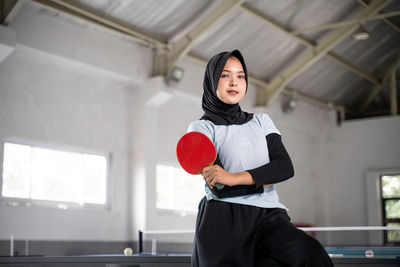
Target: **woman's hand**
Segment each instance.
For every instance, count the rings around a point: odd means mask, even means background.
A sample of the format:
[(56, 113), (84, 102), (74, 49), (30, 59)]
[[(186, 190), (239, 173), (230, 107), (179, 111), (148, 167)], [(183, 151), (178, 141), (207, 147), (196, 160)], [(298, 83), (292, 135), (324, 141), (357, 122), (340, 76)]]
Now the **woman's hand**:
[(207, 182), (210, 188), (214, 187), (216, 183), (218, 183), (226, 185), (231, 186), (235, 185), (234, 180), (234, 174), (230, 173), (226, 171), (218, 165), (212, 165), (204, 168), (202, 172), (203, 177)]
[(211, 165), (213, 166), (208, 166), (204, 168), (202, 173), (203, 177), (207, 182), (211, 189), (212, 188), (216, 185), (214, 184), (218, 183), (223, 184), (229, 186), (240, 185), (238, 184), (246, 185), (255, 184), (255, 183), (252, 177), (249, 172), (232, 173), (228, 172), (222, 168), (218, 165)]

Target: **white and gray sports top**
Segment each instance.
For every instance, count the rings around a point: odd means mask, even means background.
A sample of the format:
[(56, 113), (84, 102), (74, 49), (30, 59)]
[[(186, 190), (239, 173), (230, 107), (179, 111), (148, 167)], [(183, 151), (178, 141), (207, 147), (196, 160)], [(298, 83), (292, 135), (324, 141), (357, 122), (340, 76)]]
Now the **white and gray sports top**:
[[(280, 133), (268, 115), (264, 114), (254, 114), (253, 118), (249, 121), (243, 124), (237, 125), (216, 125), (212, 122), (208, 120), (200, 120), (192, 122), (188, 128), (188, 132), (196, 131), (205, 134), (215, 144), (219, 159), (226, 171), (233, 173), (249, 171), (258, 186), (280, 182), (294, 176), (293, 167), (290, 158), (281, 142)], [(207, 184), (205, 184), (205, 193), (208, 200), (215, 200), (248, 205), (266, 208), (278, 208), (287, 209), (280, 201), (274, 185), (264, 189), (263, 193), (259, 193), (230, 197), (220, 198), (210, 190)]]

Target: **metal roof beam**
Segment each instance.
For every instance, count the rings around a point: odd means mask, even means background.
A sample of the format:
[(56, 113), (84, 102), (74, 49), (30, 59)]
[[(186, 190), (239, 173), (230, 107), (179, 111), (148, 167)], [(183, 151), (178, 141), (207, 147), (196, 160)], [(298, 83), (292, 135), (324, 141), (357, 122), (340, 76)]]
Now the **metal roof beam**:
[(393, 12), (392, 12), (381, 14), (371, 17), (360, 18), (351, 20), (344, 21), (333, 23), (325, 24), (307, 28), (294, 31), (292, 31), (292, 34), (299, 35), (301, 34), (315, 32), (330, 29), (341, 27), (352, 24), (357, 23), (364, 23), (367, 21), (381, 19), (394, 16), (398, 16), (400, 15), (400, 11), (395, 11)]
[[(280, 31), (285, 33), (298, 42), (302, 44), (311, 49), (315, 49), (316, 45), (310, 41), (309, 41), (302, 37), (292, 34), (291, 31), (278, 23), (260, 13), (260, 12), (254, 9), (247, 4), (243, 4), (241, 7), (246, 11), (257, 17)], [(358, 67), (354, 65), (346, 60), (331, 52), (326, 53), (326, 57), (333, 61), (352, 72), (377, 85), (380, 84), (378, 80)]]
[[(394, 29), (399, 32), (400, 32), (400, 27), (395, 24), (388, 19), (387, 20), (386, 18), (382, 20)], [(364, 6), (368, 6), (368, 3), (366, 1), (362, 0), (358, 0), (359, 3)]]
[(143, 44), (148, 45), (152, 47), (162, 47), (166, 46), (166, 41), (147, 33), (135, 28), (134, 27), (114, 18), (108, 16), (94, 9), (79, 3), (75, 1), (67, 0), (30, 0), (33, 2), (37, 3), (46, 7), (53, 10), (71, 15), (80, 18), (84, 20), (98, 25), (113, 31), (127, 35), (133, 38)]
[(213, 11), (199, 22), (191, 31), (172, 45), (168, 45), (166, 41), (139, 30), (134, 27), (82, 4), (69, 0), (30, 0), (39, 4), (53, 10), (77, 17), (85, 21), (89, 22), (130, 37), (143, 44), (157, 48), (158, 53), (162, 50), (161, 54), (156, 55), (155, 64), (154, 62), (155, 73), (165, 75), (171, 70), (178, 60), (185, 56), (189, 51), (195, 40), (202, 34), (212, 27), (212, 25), (227, 14), (236, 7), (241, 5), (246, 0), (226, 0)]
[(382, 84), (380, 85), (376, 85), (368, 96), (365, 101), (360, 104), (358, 109), (358, 113), (365, 111), (365, 110), (382, 89), (388, 82), (391, 76), (392, 72), (395, 72), (400, 65), (400, 53), (398, 53), (397, 56), (392, 64), (389, 68), (387, 72), (383, 75)]
[(363, 70), (351, 63), (347, 61), (335, 54), (331, 52), (326, 55), (327, 57), (328, 58), (332, 60), (336, 63), (349, 70), (352, 72), (376, 85), (380, 85), (381, 83), (373, 76), (369, 74)]
[(180, 59), (182, 59), (190, 50), (194, 43), (198, 38), (212, 27), (215, 23), (223, 18), (227, 15), (233, 10), (241, 5), (246, 0), (223, 0), (223, 2), (216, 8), (199, 21), (197, 23), (189, 32), (178, 40), (168, 47), (167, 51), (158, 51), (155, 61), (155, 75), (163, 75), (169, 79), (170, 72)]
[[(257, 105), (265, 105), (272, 101), (284, 88), (288, 84), (303, 72), (310, 67), (322, 57), (325, 55), (354, 31), (359, 25), (350, 25), (335, 30), (329, 34), (313, 49), (297, 61), (288, 67), (274, 78), (270, 83), (267, 89), (262, 92), (258, 101)], [(390, 3), (390, 0), (376, 0), (357, 14), (354, 18), (366, 17), (374, 15)]]
[(396, 115), (398, 114), (397, 101), (397, 94), (396, 77), (396, 69), (393, 69), (391, 73), (391, 102), (390, 100), (391, 106), (390, 104), (391, 111), (391, 115), (395, 116)]
[[(8, 0), (10, 1), (3, 1), (2, 6), (2, 11), (6, 13), (2, 16), (2, 19), (1, 24), (5, 25), (9, 25), (9, 24), (13, 19), (16, 15), (22, 6), (25, 1), (23, 0), (12, 1)], [(7, 6), (8, 6), (9, 4), (11, 8), (8, 11), (6, 7)]]

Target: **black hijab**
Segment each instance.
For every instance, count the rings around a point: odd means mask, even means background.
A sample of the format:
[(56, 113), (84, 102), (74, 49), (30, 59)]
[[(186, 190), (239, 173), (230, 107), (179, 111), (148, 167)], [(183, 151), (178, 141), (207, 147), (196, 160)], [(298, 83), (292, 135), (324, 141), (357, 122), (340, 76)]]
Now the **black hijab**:
[(212, 57), (209, 61), (206, 68), (203, 85), (203, 90), (202, 107), (205, 113), (201, 118), (203, 120), (210, 120), (216, 125), (221, 125), (244, 124), (253, 118), (253, 114), (242, 111), (238, 103), (236, 104), (227, 104), (219, 99), (216, 92), (220, 76), (225, 65), (229, 57), (232, 56), (236, 57), (241, 63), (245, 73), (246, 87), (246, 92), (248, 85), (248, 78), (247, 69), (242, 54), (237, 50), (229, 52), (222, 52)]

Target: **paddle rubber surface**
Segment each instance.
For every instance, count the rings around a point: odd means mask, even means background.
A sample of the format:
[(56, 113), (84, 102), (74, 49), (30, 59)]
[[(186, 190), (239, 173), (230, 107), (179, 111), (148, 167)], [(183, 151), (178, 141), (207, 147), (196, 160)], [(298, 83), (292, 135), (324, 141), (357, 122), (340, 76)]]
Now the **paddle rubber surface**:
[(214, 163), (217, 155), (216, 150), (211, 140), (205, 135), (199, 132), (190, 132), (181, 137), (177, 144), (176, 151), (178, 160), (182, 168), (187, 172), (191, 174), (198, 174), (202, 171), (204, 167), (208, 166)]

